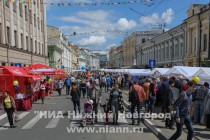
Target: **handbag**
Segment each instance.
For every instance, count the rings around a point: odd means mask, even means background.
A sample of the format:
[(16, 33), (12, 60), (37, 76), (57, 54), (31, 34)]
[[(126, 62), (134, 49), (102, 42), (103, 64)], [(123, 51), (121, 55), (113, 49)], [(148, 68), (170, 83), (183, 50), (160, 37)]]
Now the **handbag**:
[(14, 121), (17, 122), (21, 120), (19, 115), (18, 114), (14, 114)]

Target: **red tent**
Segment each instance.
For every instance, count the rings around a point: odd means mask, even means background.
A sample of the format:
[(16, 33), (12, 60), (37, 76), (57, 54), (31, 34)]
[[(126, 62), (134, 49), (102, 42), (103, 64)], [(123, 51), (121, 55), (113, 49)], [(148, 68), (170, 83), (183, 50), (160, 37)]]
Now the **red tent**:
[(33, 69), (45, 69), (43, 68), (47, 69), (51, 67), (49, 66), (48, 66), (41, 64), (34, 64), (30, 66), (27, 68), (32, 70)]

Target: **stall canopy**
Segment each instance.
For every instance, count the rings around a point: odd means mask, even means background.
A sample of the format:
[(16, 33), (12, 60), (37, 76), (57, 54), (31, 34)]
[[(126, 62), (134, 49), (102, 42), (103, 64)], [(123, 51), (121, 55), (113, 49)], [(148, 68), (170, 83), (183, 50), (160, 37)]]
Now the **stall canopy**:
[(178, 66), (174, 66), (174, 67), (167, 71), (164, 75), (164, 76), (168, 76), (170, 77), (174, 76), (178, 76), (182, 75), (181, 76), (186, 79), (191, 79), (194, 74), (201, 68), (199, 67), (192, 67)]
[(32, 70), (35, 69), (49, 69), (50, 67), (51, 66), (47, 66), (42, 64), (34, 64), (28, 67), (28, 68)]
[(0, 75), (7, 75), (7, 74), (15, 76), (30, 77), (26, 71), (21, 68), (17, 67), (8, 66), (6, 67), (0, 66)]
[(151, 70), (149, 69), (129, 69), (127, 70), (126, 70), (128, 74), (133, 75), (138, 75), (147, 76), (151, 75)]
[(200, 78), (200, 82), (202, 85), (205, 81), (206, 82), (210, 83), (210, 68), (201, 68), (192, 76), (195, 77), (193, 76), (197, 76)]
[(152, 70), (151, 74), (153, 75), (160, 76), (166, 73), (166, 72), (170, 70), (169, 68), (156, 68)]

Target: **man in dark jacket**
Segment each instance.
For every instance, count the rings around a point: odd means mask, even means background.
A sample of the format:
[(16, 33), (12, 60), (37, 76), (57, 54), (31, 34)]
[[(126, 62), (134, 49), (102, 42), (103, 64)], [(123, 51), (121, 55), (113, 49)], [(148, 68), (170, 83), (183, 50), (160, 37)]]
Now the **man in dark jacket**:
[(75, 115), (77, 111), (76, 108), (77, 106), (78, 108), (79, 114), (80, 112), (80, 98), (81, 94), (80, 96), (80, 91), (76, 83), (72, 83), (72, 88), (71, 92), (72, 100), (74, 107)]
[[(165, 91), (164, 102), (166, 104), (164, 104), (166, 108), (166, 113), (171, 113), (172, 110), (173, 112), (172, 107), (173, 103), (174, 105), (173, 94), (172, 87), (174, 87), (175, 81), (171, 80), (169, 80), (169, 85), (170, 86), (166, 87)], [(166, 117), (165, 126), (170, 128), (171, 129), (175, 129), (173, 125), (174, 125), (174, 118), (171, 114), (171, 119), (167, 118)]]
[(188, 87), (187, 91), (183, 91), (179, 96), (177, 100), (175, 101), (175, 105), (174, 105), (176, 112), (176, 123), (177, 131), (175, 133), (169, 140), (176, 140), (180, 137), (182, 133), (183, 125), (185, 124), (188, 131), (188, 133), (187, 140), (192, 140), (194, 131), (193, 129), (191, 120), (190, 115), (190, 106), (192, 99), (192, 93), (195, 92), (196, 87), (196, 83), (193, 81), (189, 81), (188, 83)]

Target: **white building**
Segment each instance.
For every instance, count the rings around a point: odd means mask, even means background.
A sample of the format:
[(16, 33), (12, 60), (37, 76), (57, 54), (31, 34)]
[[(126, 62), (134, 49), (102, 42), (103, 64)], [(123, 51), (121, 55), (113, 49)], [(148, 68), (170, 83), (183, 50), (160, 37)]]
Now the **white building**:
[(16, 63), (20, 63), (21, 65), (26, 66), (36, 63), (40, 63), (48, 65), (48, 57), (47, 43), (46, 20), (46, 4), (40, 4), (40, 0), (36, 5), (24, 4), (18, 2), (10, 3), (12, 2), (2, 0), (0, 3), (0, 60), (0, 65), (16, 65)]
[(64, 50), (62, 54), (62, 67), (65, 71), (70, 72), (71, 72), (72, 64), (72, 58), (71, 51), (70, 42), (67, 42), (66, 46), (65, 44), (64, 46)]

